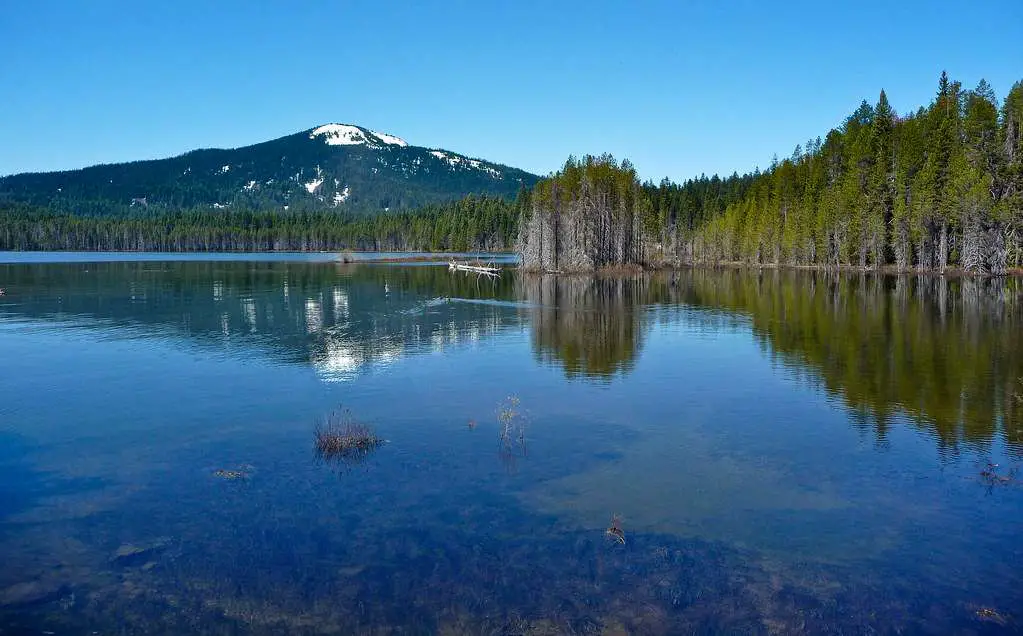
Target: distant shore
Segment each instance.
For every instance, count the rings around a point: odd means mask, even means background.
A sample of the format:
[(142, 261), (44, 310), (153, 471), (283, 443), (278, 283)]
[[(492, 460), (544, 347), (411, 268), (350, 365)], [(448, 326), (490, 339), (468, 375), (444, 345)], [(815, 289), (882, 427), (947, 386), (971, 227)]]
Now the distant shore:
[[(916, 275), (954, 277), (1000, 277), (996, 274), (969, 271), (959, 267), (948, 267), (943, 270), (934, 269), (902, 268), (892, 265), (887, 265), (880, 267), (864, 267), (849, 265), (827, 266), (823, 265), (771, 264), (752, 265), (747, 263), (737, 262), (722, 262), (718, 263), (703, 263), (682, 266), (689, 268), (764, 270), (793, 270), (835, 272), (850, 274), (857, 273), (891, 275), (895, 276)], [(1023, 276), (1023, 268), (1011, 268), (1003, 275), (1014, 277)]]
[[(140, 260), (160, 260), (160, 256), (167, 256), (169, 260), (222, 260), (243, 259), (246, 255), (269, 260), (286, 260), (289, 254), (300, 255), (322, 263), (361, 264), (443, 263), (453, 259), (486, 261), (493, 258), (499, 265), (513, 265), (521, 272), (532, 275), (577, 276), (595, 275), (608, 276), (629, 276), (647, 273), (705, 269), (710, 270), (730, 269), (747, 271), (782, 270), (832, 272), (846, 274), (870, 274), (892, 276), (925, 276), (955, 278), (998, 278), (993, 274), (968, 271), (960, 267), (949, 267), (942, 271), (934, 269), (901, 268), (891, 265), (880, 267), (862, 267), (850, 265), (831, 266), (769, 263), (757, 265), (736, 261), (689, 263), (658, 263), (613, 265), (595, 269), (575, 269), (551, 270), (523, 267), (517, 262), (509, 262), (518, 252), (510, 250), (487, 252), (413, 252), (358, 250), (310, 250), (202, 251), (187, 250), (165, 251), (119, 250), (1, 250), (0, 263), (9, 264), (61, 261), (60, 255), (68, 255), (73, 262), (91, 262), (93, 254), (97, 262), (122, 259), (103, 256), (133, 256)], [(1003, 277), (1023, 278), (1023, 268), (1010, 268)], [(30, 256), (26, 259), (14, 257), (12, 261), (4, 258), (4, 254)], [(40, 255), (42, 260), (34, 259), (29, 255)], [(52, 260), (43, 255), (52, 255)]]
[[(489, 258), (505, 259), (516, 255), (515, 251), (475, 252), (436, 252), (432, 253), (414, 252), (403, 255), (394, 252), (354, 251), (344, 251), (338, 257), (340, 262), (348, 264), (361, 263), (413, 263), (447, 261), (453, 259), (485, 260)], [(379, 257), (372, 256), (380, 253)]]
[(524, 273), (536, 275), (572, 276), (585, 275), (623, 276), (647, 273), (705, 269), (710, 270), (729, 269), (751, 271), (774, 270), (811, 271), (850, 274), (876, 274), (888, 276), (929, 276), (953, 278), (978, 278), (1023, 277), (1023, 268), (1011, 268), (1002, 276), (989, 273), (971, 272), (959, 267), (950, 267), (942, 271), (935, 269), (899, 268), (894, 266), (874, 267), (863, 267), (847, 265), (831, 266), (816, 265), (772, 264), (753, 265), (740, 262), (721, 262), (717, 263), (647, 264), (627, 264), (607, 266), (595, 269), (545, 270), (533, 268), (520, 268)]

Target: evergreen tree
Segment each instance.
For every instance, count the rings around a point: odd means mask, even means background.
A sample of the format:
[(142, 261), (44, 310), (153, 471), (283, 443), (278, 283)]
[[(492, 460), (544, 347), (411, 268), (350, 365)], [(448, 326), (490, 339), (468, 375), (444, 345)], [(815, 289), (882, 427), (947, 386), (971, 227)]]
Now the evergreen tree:
[(871, 262), (877, 267), (887, 262), (886, 246), (890, 243), (887, 233), (893, 219), (896, 181), (895, 168), (894, 133), (894, 113), (889, 104), (885, 93), (882, 89), (874, 114), (871, 139), (873, 158), (869, 183), (869, 195), (868, 235), (870, 243)]
[(1005, 233), (1007, 256), (1007, 264), (1013, 267), (1023, 267), (1023, 82), (1016, 82), (1006, 97), (1002, 108), (1001, 119), (1000, 141), (1003, 162), (1000, 179), (999, 216), (1005, 224)]

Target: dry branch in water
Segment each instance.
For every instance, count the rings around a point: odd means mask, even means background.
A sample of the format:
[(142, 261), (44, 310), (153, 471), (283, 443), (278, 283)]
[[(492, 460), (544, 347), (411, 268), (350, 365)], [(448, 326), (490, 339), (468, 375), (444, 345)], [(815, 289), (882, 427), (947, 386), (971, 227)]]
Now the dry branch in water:
[(624, 533), (620, 525), (620, 515), (613, 513), (612, 515), (611, 524), (606, 531), (608, 537), (617, 542), (624, 545), (626, 543)]

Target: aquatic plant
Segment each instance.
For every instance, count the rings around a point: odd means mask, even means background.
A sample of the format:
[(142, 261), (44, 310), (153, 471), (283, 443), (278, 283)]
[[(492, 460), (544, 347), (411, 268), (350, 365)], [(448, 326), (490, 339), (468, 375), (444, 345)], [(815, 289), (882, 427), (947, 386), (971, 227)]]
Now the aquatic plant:
[(314, 431), (315, 449), (318, 456), (323, 459), (361, 460), (384, 442), (378, 437), (370, 426), (356, 421), (348, 409), (340, 411), (333, 411), (322, 421), (318, 423)]
[(985, 622), (990, 622), (1002, 626), (1007, 626), (1009, 623), (1005, 615), (990, 607), (979, 607), (974, 613), (978, 620)]
[(520, 407), (521, 403), (520, 399), (514, 395), (510, 395), (499, 403), (497, 409), (497, 415), (500, 427), (499, 432), (499, 456), (501, 460), (509, 470), (513, 470), (518, 457), (526, 457), (526, 430), (528, 421), (526, 415)]
[(1018, 471), (1018, 467), (1014, 467), (1003, 473), (999, 464), (988, 462), (985, 467), (980, 473), (980, 480), (988, 487), (1009, 485), (1017, 483), (1016, 476)]
[(247, 479), (250, 475), (250, 467), (246, 466), (243, 466), (236, 469), (225, 469), (223, 468), (213, 471), (214, 476), (222, 479), (231, 480)]
[(621, 519), (619, 515), (615, 513), (612, 513), (611, 522), (610, 526), (606, 529), (606, 534), (608, 537), (616, 542), (624, 545), (626, 541), (625, 540), (624, 532), (621, 527)]
[(500, 436), (502, 444), (509, 445), (514, 439), (524, 444), (525, 432), (525, 420), (523, 414), (519, 409), (521, 401), (517, 396), (511, 395), (504, 399), (498, 406), (498, 417), (501, 427)]

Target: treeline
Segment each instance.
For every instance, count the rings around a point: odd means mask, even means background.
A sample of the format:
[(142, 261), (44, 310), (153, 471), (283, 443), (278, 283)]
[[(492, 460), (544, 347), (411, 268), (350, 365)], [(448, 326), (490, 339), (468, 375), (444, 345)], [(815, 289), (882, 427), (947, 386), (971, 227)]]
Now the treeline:
[(177, 212), (128, 214), (90, 217), (57, 213), (21, 203), (0, 203), (0, 250), (206, 251), (315, 251), (349, 249), (397, 251), (472, 251), (501, 250), (512, 244), (517, 229), (518, 211), (516, 204), (497, 196), (467, 196), (453, 203), (429, 205), (415, 211), (368, 216), (328, 212), (271, 212), (200, 208)]
[(525, 202), (519, 244), (527, 268), (583, 270), (630, 263), (664, 264), (740, 262), (750, 264), (938, 270), (955, 267), (978, 273), (1004, 274), (1010, 267), (1023, 267), (1023, 83), (1017, 82), (1000, 106), (991, 87), (984, 81), (969, 91), (943, 73), (933, 103), (906, 116), (898, 116), (882, 91), (875, 106), (865, 102), (837, 129), (797, 147), (790, 158), (773, 162), (769, 170), (741, 176), (694, 180), (678, 185), (668, 182), (639, 184), (633, 165), (606, 156), (569, 159), (564, 168), (536, 185)]
[(906, 116), (897, 116), (882, 90), (875, 106), (864, 103), (837, 129), (796, 149), (792, 156), (753, 180), (745, 196), (689, 235), (690, 259), (699, 262), (739, 261), (751, 264), (777, 264), (934, 269), (940, 271), (953, 266), (976, 272), (1000, 274), (1023, 263), (1023, 83), (1016, 83), (1000, 106), (991, 87), (983, 80), (974, 90), (965, 90), (942, 73), (934, 102)]
[(585, 156), (580, 160), (570, 157), (562, 169), (541, 181), (530, 191), (520, 195), (519, 205), (523, 212), (517, 248), (527, 269), (546, 271), (577, 271), (641, 263), (678, 264), (692, 260), (691, 238), (706, 224), (719, 217), (732, 205), (742, 200), (750, 188), (760, 177), (759, 173), (742, 176), (735, 174), (725, 179), (701, 177), (678, 185), (665, 179), (658, 185), (640, 182), (635, 169), (628, 160), (618, 161), (610, 155)]

